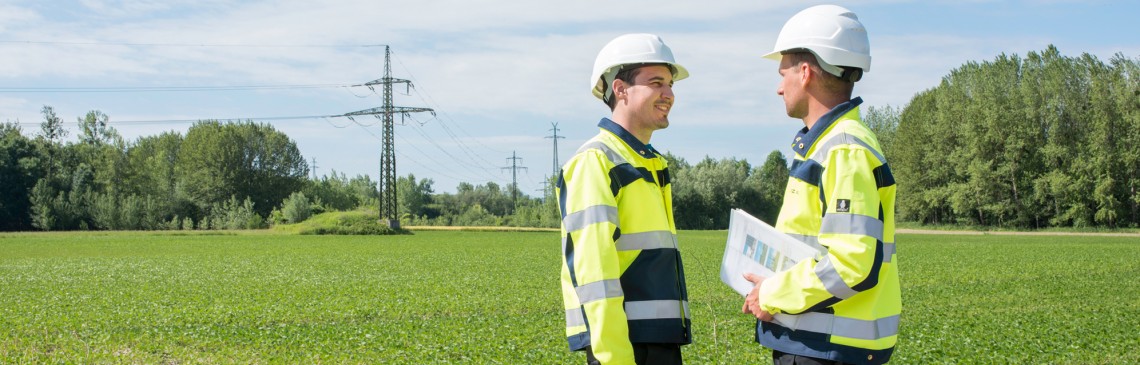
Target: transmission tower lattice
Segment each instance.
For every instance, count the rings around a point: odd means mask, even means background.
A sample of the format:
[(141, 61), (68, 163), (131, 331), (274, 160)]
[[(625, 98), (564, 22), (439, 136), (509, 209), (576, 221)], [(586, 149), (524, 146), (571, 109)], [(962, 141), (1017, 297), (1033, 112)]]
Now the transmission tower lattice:
[(559, 172), (559, 165), (560, 163), (558, 155), (558, 139), (563, 139), (566, 137), (558, 135), (559, 128), (557, 127), (558, 123), (556, 122), (552, 122), (552, 127), (553, 135), (549, 136), (545, 136), (544, 138), (549, 138), (553, 140), (553, 161), (552, 176), (557, 177)]
[(399, 228), (399, 222), (397, 214), (396, 172), (396, 163), (394, 153), (394, 116), (397, 114), (401, 115), (401, 121), (411, 113), (428, 112), (435, 116), (434, 110), (430, 108), (393, 106), (392, 89), (393, 84), (405, 84), (409, 91), (413, 86), (411, 81), (391, 77), (390, 47), (385, 45), (385, 58), (383, 78), (371, 81), (364, 84), (355, 86), (366, 86), (370, 89), (377, 85), (383, 85), (383, 105), (378, 108), (372, 108), (344, 114), (345, 117), (349, 117), (371, 115), (381, 120), (383, 127), (379, 188), (380, 197), (379, 208), (379, 219), (392, 228)]
[(513, 203), (517, 204), (517, 194), (519, 190), (517, 183), (517, 172), (519, 169), (526, 170), (528, 167), (518, 166), (517, 161), (523, 159), (516, 156), (516, 152), (512, 150), (512, 157), (505, 158), (511, 163), (511, 166), (503, 167), (501, 168), (504, 170), (510, 169), (512, 173), (512, 182), (511, 189), (512, 199)]

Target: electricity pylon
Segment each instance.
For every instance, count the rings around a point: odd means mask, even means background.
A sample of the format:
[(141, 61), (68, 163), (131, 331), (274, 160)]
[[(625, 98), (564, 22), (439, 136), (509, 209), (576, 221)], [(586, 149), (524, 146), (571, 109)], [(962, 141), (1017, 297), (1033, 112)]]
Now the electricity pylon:
[(512, 199), (513, 203), (517, 205), (517, 194), (518, 190), (517, 179), (517, 170), (521, 169), (526, 171), (527, 167), (517, 166), (517, 160), (521, 160), (522, 158), (517, 157), (515, 151), (512, 151), (512, 157), (505, 158), (511, 162), (511, 166), (503, 167), (500, 169), (510, 169), (512, 173), (512, 183), (511, 187)]
[(429, 112), (435, 117), (434, 109), (429, 108), (394, 106), (392, 98), (392, 84), (405, 84), (409, 90), (412, 86), (411, 81), (391, 77), (390, 46), (385, 46), (384, 76), (380, 79), (370, 81), (362, 85), (374, 90), (372, 86), (383, 85), (383, 105), (378, 108), (372, 108), (344, 114), (345, 117), (371, 115), (381, 119), (383, 126), (379, 189), (380, 196), (379, 209), (379, 220), (393, 228), (399, 228), (399, 218), (397, 214), (397, 195), (395, 187), (396, 175), (396, 163), (394, 153), (394, 115), (399, 114), (402, 119), (412, 113)]

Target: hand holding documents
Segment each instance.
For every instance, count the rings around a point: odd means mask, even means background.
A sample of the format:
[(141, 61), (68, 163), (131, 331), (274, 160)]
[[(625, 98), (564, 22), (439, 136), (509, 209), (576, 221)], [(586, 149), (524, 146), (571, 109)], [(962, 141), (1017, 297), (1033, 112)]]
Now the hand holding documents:
[(748, 294), (755, 286), (743, 277), (744, 273), (749, 272), (768, 277), (792, 266), (805, 258), (821, 257), (823, 252), (786, 234), (778, 231), (771, 226), (739, 209), (732, 209), (727, 240), (720, 274), (721, 280), (743, 296)]

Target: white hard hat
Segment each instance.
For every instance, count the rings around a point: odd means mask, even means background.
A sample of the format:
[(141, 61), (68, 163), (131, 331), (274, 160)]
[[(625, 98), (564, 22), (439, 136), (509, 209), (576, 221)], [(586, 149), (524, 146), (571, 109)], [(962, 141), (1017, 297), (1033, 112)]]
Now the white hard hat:
[(858, 68), (864, 73), (870, 70), (871, 59), (867, 31), (852, 11), (836, 5), (817, 5), (801, 11), (788, 20), (782, 29), (775, 44), (774, 51), (763, 57), (780, 61), (782, 52), (797, 49), (806, 49), (814, 54), (822, 67), (828, 72), (842, 78), (843, 70), (839, 66)]
[(606, 96), (612, 92), (608, 86), (620, 70), (621, 66), (633, 64), (662, 63), (672, 66), (674, 82), (688, 77), (688, 71), (683, 67), (675, 62), (671, 49), (657, 35), (641, 33), (643, 34), (625, 34), (614, 39), (604, 46), (596, 58), (591, 76), (590, 85), (593, 95), (604, 101)]

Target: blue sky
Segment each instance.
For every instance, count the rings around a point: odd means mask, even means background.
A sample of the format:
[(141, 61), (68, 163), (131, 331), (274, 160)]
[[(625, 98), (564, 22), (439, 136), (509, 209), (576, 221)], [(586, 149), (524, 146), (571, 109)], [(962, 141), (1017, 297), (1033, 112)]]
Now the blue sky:
[[(381, 97), (364, 88), (333, 87), (244, 90), (116, 92), (30, 92), (27, 88), (159, 87), (281, 85), (348, 85), (378, 79), (383, 73), (383, 48), (361, 45), (389, 44), (393, 52), (393, 76), (412, 80), (416, 89), (395, 95), (396, 105), (435, 108), (438, 116), (419, 115), (396, 128), (397, 174), (434, 179), (436, 192), (453, 192), (459, 181), (510, 183), (509, 158), (515, 152), (527, 170), (519, 173), (520, 189), (536, 197), (552, 165), (551, 123), (559, 123), (559, 157), (563, 161), (597, 131), (595, 123), (609, 111), (588, 92), (590, 69), (597, 51), (612, 38), (624, 33), (644, 32), (660, 34), (692, 76), (677, 83), (670, 127), (653, 135), (652, 145), (694, 162), (704, 158), (740, 158), (759, 165), (773, 149), (789, 153), (786, 143), (803, 124), (785, 115), (777, 87), (776, 63), (759, 57), (770, 50), (785, 19), (817, 1), (681, 1), (627, 2), (599, 1), (307, 1), (134, 0), (82, 1), (0, 1), (0, 121), (19, 121), (28, 135), (36, 133), (42, 105), (53, 106), (75, 135), (75, 119), (93, 109), (109, 114), (112, 126), (129, 140), (170, 130), (186, 131), (190, 122), (133, 123), (139, 121), (332, 115), (381, 106)], [(873, 58), (871, 70), (854, 89), (867, 106), (904, 106), (915, 93), (935, 86), (946, 73), (966, 62), (990, 60), (1000, 53), (1024, 55), (1053, 43), (1068, 57), (1087, 52), (1105, 60), (1117, 53), (1140, 58), (1139, 1), (833, 1), (856, 12), (869, 31)], [(317, 173), (378, 174), (381, 131), (374, 118), (267, 120), (295, 140), (307, 160), (316, 159)]]

